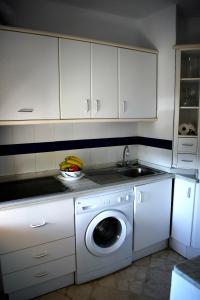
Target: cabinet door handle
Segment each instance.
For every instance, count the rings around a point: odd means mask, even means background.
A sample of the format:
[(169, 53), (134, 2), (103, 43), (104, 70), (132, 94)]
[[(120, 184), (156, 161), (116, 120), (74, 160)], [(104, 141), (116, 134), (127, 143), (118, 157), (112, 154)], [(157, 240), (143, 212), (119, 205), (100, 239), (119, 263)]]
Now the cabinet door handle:
[(48, 252), (46, 251), (42, 252), (44, 253), (38, 254), (37, 254), (34, 256), (33, 257), (37, 259), (44, 257), (48, 255)]
[(86, 102), (86, 112), (89, 112), (90, 110), (90, 99), (87, 99)]
[(140, 204), (144, 201), (143, 192), (139, 192), (138, 194), (138, 198), (137, 203)]
[(100, 108), (100, 100), (98, 98), (96, 101), (96, 112), (99, 112)]
[(187, 193), (187, 198), (190, 198), (191, 196), (191, 187), (189, 187)]
[(35, 228), (42, 227), (48, 224), (46, 221), (41, 222), (43, 223), (37, 224), (30, 224), (31, 229), (32, 228)]
[(180, 161), (185, 162), (193, 162), (193, 160), (189, 160), (183, 159)]
[(35, 110), (32, 108), (21, 108), (23, 109), (19, 109), (18, 112), (32, 112)]
[(190, 147), (194, 145), (195, 144), (184, 143), (181, 145), (188, 147), (186, 146)]
[(36, 274), (33, 276), (38, 278), (41, 277), (48, 275), (48, 272), (44, 272)]
[(127, 101), (125, 100), (121, 101), (123, 102), (123, 112), (125, 113), (127, 110)]

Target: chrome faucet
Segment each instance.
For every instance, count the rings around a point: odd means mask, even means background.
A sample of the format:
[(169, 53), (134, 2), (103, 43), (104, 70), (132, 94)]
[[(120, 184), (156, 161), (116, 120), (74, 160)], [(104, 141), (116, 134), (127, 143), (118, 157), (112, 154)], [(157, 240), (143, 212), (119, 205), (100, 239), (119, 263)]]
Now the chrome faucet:
[(128, 160), (127, 162), (126, 157), (130, 155), (130, 153), (128, 145), (127, 144), (124, 148), (123, 153), (122, 166), (126, 166), (128, 164)]

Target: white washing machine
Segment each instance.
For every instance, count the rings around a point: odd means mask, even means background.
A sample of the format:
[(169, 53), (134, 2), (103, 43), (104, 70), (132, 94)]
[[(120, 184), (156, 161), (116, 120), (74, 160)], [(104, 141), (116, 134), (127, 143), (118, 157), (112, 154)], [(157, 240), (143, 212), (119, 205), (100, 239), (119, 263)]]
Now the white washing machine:
[(132, 250), (133, 228), (133, 197), (134, 199), (133, 189), (125, 188), (127, 189), (110, 191), (103, 193), (97, 193), (90, 196), (77, 198), (75, 202), (76, 250), (77, 263), (76, 280), (77, 284), (89, 281), (99, 277), (101, 277), (130, 265), (132, 262)]

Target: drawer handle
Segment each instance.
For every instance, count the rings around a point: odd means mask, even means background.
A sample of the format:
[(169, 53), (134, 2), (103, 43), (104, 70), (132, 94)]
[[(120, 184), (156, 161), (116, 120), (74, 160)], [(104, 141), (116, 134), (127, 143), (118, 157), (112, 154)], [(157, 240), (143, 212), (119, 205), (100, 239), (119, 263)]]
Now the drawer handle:
[(87, 99), (86, 102), (86, 112), (89, 112), (90, 110), (90, 99)]
[(96, 101), (96, 113), (98, 113), (100, 109), (100, 100), (98, 98)]
[(35, 228), (42, 227), (48, 224), (46, 221), (41, 222), (43, 223), (37, 224), (30, 224), (31, 229), (32, 228)]
[(19, 109), (18, 112), (32, 112), (35, 110), (32, 108), (21, 108), (23, 109)]
[(189, 160), (183, 159), (180, 161), (185, 162), (193, 162), (193, 160)]
[(190, 198), (191, 196), (191, 187), (189, 187), (187, 193), (187, 198)]
[(139, 196), (137, 202), (139, 204), (143, 203), (144, 201), (144, 197), (143, 192), (139, 192), (138, 194)]
[(36, 274), (33, 276), (39, 278), (45, 276), (49, 275), (48, 274), (48, 272), (41, 272), (43, 273)]
[(42, 252), (44, 253), (38, 254), (37, 254), (34, 256), (33, 257), (37, 259), (44, 257), (48, 255), (48, 252), (46, 251)]
[(181, 145), (186, 146), (192, 147), (194, 144), (188, 144), (184, 143)]
[(123, 112), (125, 113), (127, 109), (127, 101), (125, 100), (121, 101), (123, 102)]

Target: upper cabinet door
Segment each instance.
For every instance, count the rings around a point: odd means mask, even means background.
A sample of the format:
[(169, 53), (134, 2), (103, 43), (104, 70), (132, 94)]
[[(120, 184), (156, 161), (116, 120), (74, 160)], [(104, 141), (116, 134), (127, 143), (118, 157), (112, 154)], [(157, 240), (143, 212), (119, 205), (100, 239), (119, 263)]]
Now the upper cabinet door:
[(58, 62), (58, 39), (56, 38), (31, 34), (7, 31), (0, 31), (0, 117), (1, 120), (15, 120), (38, 119), (59, 119), (59, 85)]
[(156, 102), (157, 94), (157, 75), (156, 77), (157, 69), (157, 55), (153, 53), (149, 53), (119, 48), (119, 90), (120, 112), (120, 118), (156, 118), (156, 112), (157, 106)]
[(61, 112), (61, 119), (84, 118), (90, 118), (91, 114), (90, 88), (91, 74), (91, 49), (90, 43), (86, 42), (77, 41), (64, 39), (60, 39), (59, 43), (60, 65), (60, 90)]
[(92, 118), (118, 118), (118, 92), (117, 94), (118, 89), (117, 60), (117, 48), (115, 47), (108, 46), (96, 44), (92, 44)]

